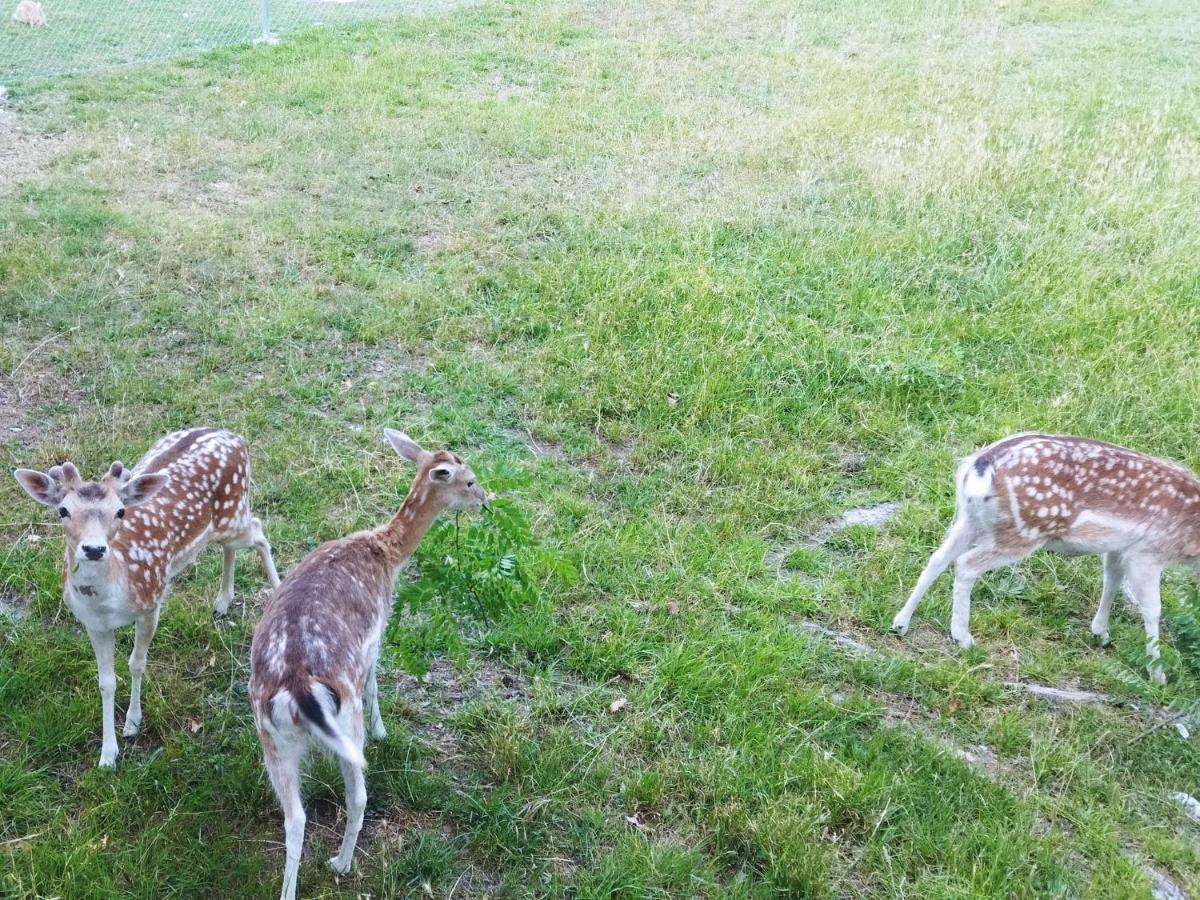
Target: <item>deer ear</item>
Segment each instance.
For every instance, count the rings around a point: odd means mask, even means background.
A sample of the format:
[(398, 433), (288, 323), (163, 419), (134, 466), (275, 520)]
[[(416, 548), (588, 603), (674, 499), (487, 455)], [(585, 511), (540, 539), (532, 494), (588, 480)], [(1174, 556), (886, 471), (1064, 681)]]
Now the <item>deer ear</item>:
[(53, 478), (46, 474), (33, 470), (19, 468), (14, 471), (14, 476), (23, 489), (37, 502), (49, 506), (56, 506), (61, 500), (65, 493), (61, 485)]
[(384, 428), (384, 434), (398, 454), (408, 461), (418, 464), (425, 452), (415, 441), (406, 434), (392, 429)]
[(156, 473), (138, 476), (118, 486), (117, 492), (119, 497), (127, 507), (139, 505), (149, 500), (163, 488), (170, 480), (170, 476), (162, 473)]

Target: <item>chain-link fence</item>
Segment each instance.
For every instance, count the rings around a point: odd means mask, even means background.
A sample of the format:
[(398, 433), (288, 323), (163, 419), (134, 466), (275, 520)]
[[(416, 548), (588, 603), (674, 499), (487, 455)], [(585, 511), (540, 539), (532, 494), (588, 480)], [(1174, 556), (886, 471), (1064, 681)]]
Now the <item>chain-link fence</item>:
[(473, 0), (0, 0), (0, 84), (57, 75), (80, 74), (176, 57), (272, 37), (308, 27), (340, 25), (365, 20), (447, 9)]

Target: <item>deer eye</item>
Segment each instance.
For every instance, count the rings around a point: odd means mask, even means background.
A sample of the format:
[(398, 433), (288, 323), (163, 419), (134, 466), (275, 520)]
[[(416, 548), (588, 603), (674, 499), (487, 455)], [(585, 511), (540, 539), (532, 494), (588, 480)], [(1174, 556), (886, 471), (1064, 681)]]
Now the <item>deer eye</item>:
[(123, 519), (125, 515), (125, 510), (126, 509), (122, 508), (117, 510), (115, 515), (117, 519)]
[(65, 518), (69, 517), (69, 512), (65, 506), (62, 506), (57, 509), (60, 518)]

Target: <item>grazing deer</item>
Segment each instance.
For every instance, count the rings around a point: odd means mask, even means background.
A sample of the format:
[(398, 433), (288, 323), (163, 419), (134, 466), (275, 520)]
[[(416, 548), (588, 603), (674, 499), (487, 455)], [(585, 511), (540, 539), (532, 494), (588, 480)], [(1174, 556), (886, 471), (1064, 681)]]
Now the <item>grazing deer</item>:
[(286, 858), (281, 898), (291, 900), (295, 895), (306, 818), (300, 796), (300, 769), (310, 747), (326, 750), (339, 759), (346, 790), (347, 822), (339, 854), (328, 862), (338, 874), (349, 871), (365, 808), (364, 703), (370, 713), (372, 737), (387, 736), (379, 710), (376, 663), (399, 572), (440, 512), (447, 509), (483, 508), (488, 498), (469, 467), (457, 456), (445, 450), (428, 453), (405, 434), (385, 428), (385, 435), (399, 454), (419, 468), (405, 501), (388, 524), (323, 544), (301, 561), (273, 594), (252, 639), (250, 698), (264, 754), (264, 762), (284, 814)]
[(12, 21), (17, 24), (44, 28), (47, 24), (47, 18), (43, 6), (35, 0), (22, 0), (17, 5), (12, 17)]
[(114, 670), (115, 628), (135, 624), (134, 648), (130, 657), (131, 695), (123, 732), (126, 737), (137, 734), (142, 718), (141, 691), (147, 653), (172, 576), (192, 562), (209, 542), (224, 547), (224, 574), (214, 606), (215, 615), (224, 615), (233, 596), (234, 555), (237, 548), (257, 548), (272, 586), (280, 582), (260, 520), (251, 515), (249, 501), (249, 460), (246, 442), (237, 434), (210, 428), (196, 428), (172, 433), (157, 442), (131, 472), (115, 461), (99, 482), (83, 482), (76, 467), (68, 461), (46, 473), (17, 468), (15, 478), (35, 501), (56, 508), (67, 537), (62, 591), (67, 604), (86, 629), (96, 654), (102, 703), (103, 739), (99, 765), (112, 768), (118, 753), (114, 724), (115, 674)]
[(905, 634), (916, 606), (931, 584), (952, 563), (956, 563), (950, 635), (965, 649), (974, 643), (968, 627), (972, 586), (986, 571), (1018, 562), (1042, 547), (1066, 555), (1095, 554), (1103, 557), (1103, 585), (1091, 632), (1103, 643), (1108, 644), (1108, 622), (1115, 593), (1121, 585), (1145, 621), (1150, 676), (1158, 684), (1166, 683), (1158, 647), (1161, 605), (1159, 576), (1165, 566), (1182, 562), (1200, 570), (1200, 479), (1184, 466), (1094, 439), (1031, 433), (1015, 435), (995, 443), (964, 460), (958, 468), (956, 514), (940, 547), (934, 552), (907, 601), (893, 621), (892, 630)]

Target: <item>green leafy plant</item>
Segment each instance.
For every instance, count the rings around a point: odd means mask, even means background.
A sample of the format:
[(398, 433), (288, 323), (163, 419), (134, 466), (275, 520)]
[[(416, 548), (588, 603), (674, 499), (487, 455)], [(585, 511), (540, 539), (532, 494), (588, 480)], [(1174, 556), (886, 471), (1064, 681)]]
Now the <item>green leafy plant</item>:
[[(397, 605), (404, 614), (391, 618), (387, 643), (393, 660), (414, 676), (423, 677), (434, 655), (441, 652), (462, 660), (467, 650), (465, 635), (470, 628), (493, 621), (517, 608), (532, 606), (540, 590), (530, 569), (557, 568), (556, 560), (535, 545), (528, 521), (521, 509), (509, 499), (498, 499), (475, 521), (462, 514), (434, 525), (415, 554), (412, 578), (398, 589)], [(501, 470), (483, 482), (498, 490), (511, 490), (515, 483), (511, 475)]]

